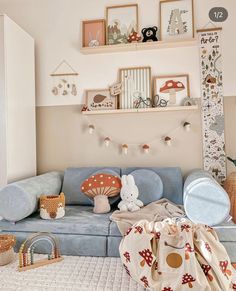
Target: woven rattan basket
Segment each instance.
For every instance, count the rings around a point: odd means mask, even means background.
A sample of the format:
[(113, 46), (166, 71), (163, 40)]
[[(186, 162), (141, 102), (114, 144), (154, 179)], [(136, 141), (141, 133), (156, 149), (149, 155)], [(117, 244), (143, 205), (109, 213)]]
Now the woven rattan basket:
[(224, 185), (224, 187), (229, 196), (231, 203), (231, 211), (230, 213), (233, 218), (234, 223), (236, 223), (236, 172), (234, 172), (230, 174), (226, 181)]
[(0, 266), (3, 266), (8, 264), (12, 262), (14, 258), (14, 248), (16, 241), (15, 236), (11, 235), (0, 235)]

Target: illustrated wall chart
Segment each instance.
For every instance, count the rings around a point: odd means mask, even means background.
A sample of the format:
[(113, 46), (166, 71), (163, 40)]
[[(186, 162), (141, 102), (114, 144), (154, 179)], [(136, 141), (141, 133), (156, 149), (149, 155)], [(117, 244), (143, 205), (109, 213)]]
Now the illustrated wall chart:
[(199, 30), (198, 33), (199, 37), (200, 57), (202, 96), (202, 108), (203, 112), (202, 116), (203, 120), (203, 147), (204, 169), (212, 173), (215, 178), (221, 183), (226, 179), (226, 161), (225, 146), (224, 123), (223, 91), (222, 64), (221, 41), (221, 29), (213, 29)]

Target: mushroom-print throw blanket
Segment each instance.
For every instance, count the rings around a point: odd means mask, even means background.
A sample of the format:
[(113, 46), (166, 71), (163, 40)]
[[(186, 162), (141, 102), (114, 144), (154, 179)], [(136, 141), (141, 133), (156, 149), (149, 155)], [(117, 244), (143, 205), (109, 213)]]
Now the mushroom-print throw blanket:
[[(127, 272), (133, 279), (141, 284), (146, 288), (152, 288), (156, 291), (178, 291), (182, 290), (215, 291), (221, 291), (234, 290), (232, 280), (233, 271), (230, 260), (224, 247), (219, 241), (215, 231), (210, 227), (203, 225), (197, 225), (184, 218), (166, 218), (162, 221), (140, 220), (127, 229), (121, 242), (120, 247), (120, 254), (122, 262)], [(131, 222), (134, 217), (130, 217), (132, 213), (127, 213), (126, 219), (124, 211), (123, 213), (114, 213), (111, 218), (115, 220), (119, 217), (118, 224), (120, 227), (128, 224), (127, 221)], [(162, 202), (157, 203), (159, 209), (161, 204), (168, 212), (176, 207), (176, 213), (182, 216), (181, 210), (166, 200), (162, 200)], [(140, 213), (136, 212), (137, 217), (140, 218)], [(157, 219), (161, 216), (153, 215)], [(152, 216), (150, 211), (148, 215)], [(126, 222), (123, 225), (122, 220)], [(144, 212), (145, 208), (140, 211)]]

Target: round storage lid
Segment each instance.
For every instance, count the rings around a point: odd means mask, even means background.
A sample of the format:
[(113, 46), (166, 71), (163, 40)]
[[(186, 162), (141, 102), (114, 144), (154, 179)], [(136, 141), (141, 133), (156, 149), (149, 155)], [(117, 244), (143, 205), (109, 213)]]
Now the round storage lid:
[(200, 223), (212, 226), (219, 224), (225, 221), (229, 215), (230, 209), (230, 202), (229, 198), (227, 194), (222, 187), (213, 180), (204, 179), (197, 183), (193, 183), (191, 187), (192, 188), (188, 187), (188, 191), (185, 191), (185, 195), (184, 204), (185, 211), (189, 219), (196, 223)]

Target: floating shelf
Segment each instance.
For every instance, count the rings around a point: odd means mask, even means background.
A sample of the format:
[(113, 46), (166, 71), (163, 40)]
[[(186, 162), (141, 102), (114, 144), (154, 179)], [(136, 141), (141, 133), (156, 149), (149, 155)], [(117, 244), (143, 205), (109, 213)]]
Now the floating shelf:
[(81, 48), (80, 52), (85, 55), (94, 54), (115, 53), (121, 52), (138, 51), (147, 50), (164, 49), (182, 47), (192, 47), (197, 46), (197, 40), (195, 39), (191, 39), (189, 40), (184, 40), (172, 42), (168, 41), (165, 41), (138, 43), (121, 44), (115, 45), (109, 45), (93, 47), (85, 47)]
[(198, 110), (198, 105), (195, 105), (191, 106), (179, 106), (156, 108), (149, 108), (131, 109), (124, 109), (110, 110), (106, 110), (88, 111), (83, 111), (82, 114), (85, 115), (99, 115), (114, 114), (118, 114), (137, 113), (146, 113), (161, 112), (180, 111), (189, 111)]

